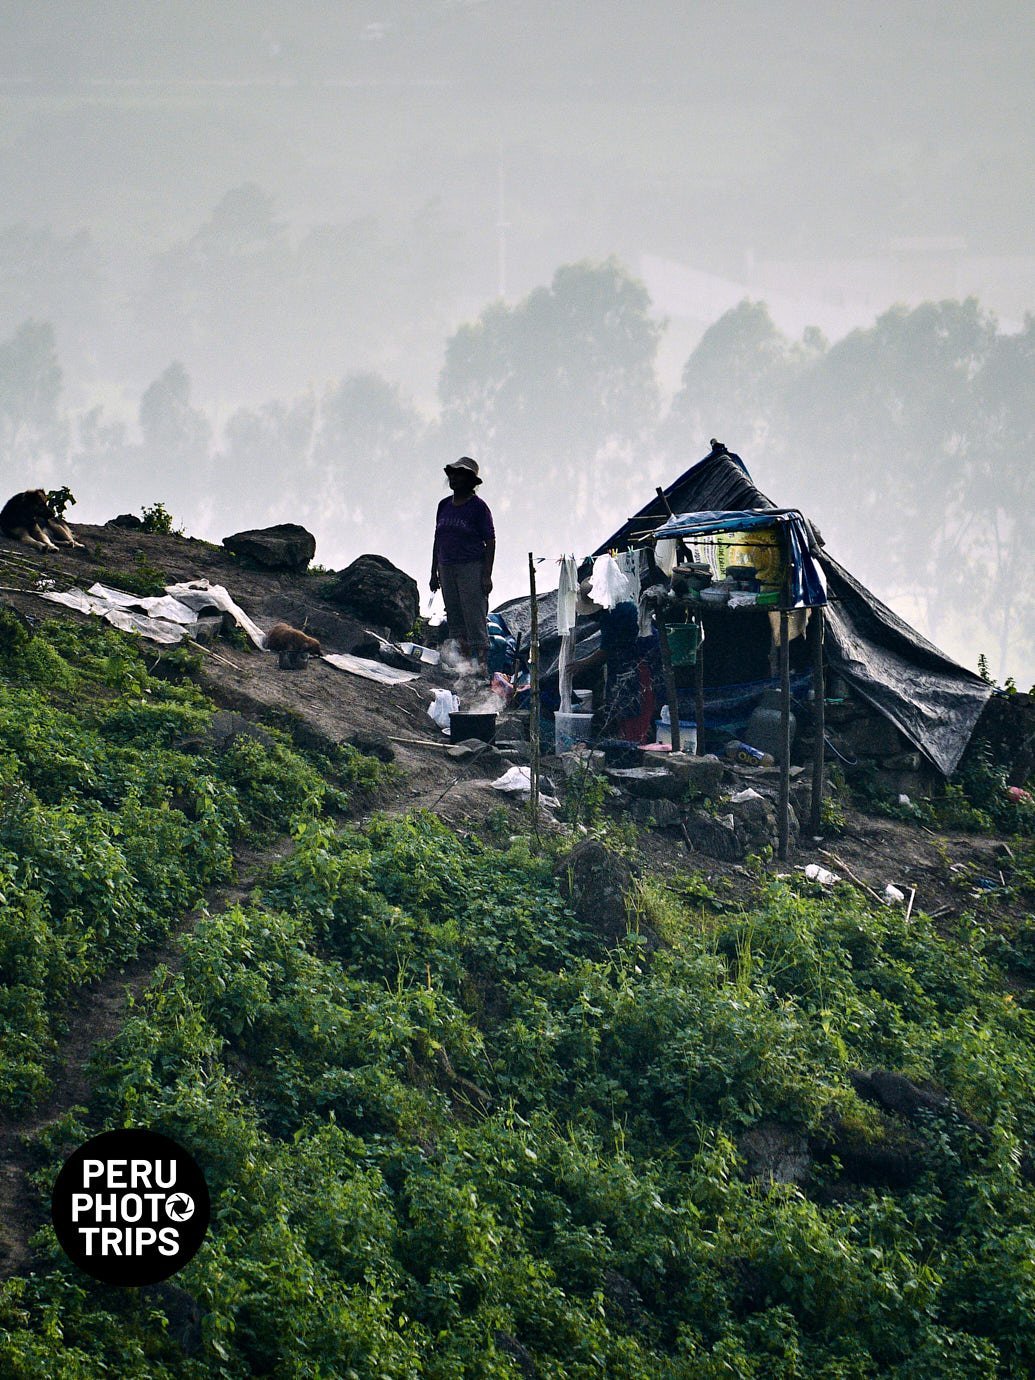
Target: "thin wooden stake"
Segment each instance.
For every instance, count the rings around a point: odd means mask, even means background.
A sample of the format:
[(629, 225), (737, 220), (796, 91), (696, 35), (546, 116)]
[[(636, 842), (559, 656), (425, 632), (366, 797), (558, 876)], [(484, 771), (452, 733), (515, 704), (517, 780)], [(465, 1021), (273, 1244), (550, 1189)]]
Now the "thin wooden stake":
[(672, 752), (681, 752), (681, 744), (678, 695), (664, 615), (660, 613), (658, 619), (659, 640), (664, 677), (669, 706), (671, 741)]
[(703, 664), (704, 646), (704, 622), (702, 614), (699, 623), (699, 636), (695, 669), (695, 708), (697, 743), (697, 755), (704, 755), (706, 751), (704, 728), (704, 668)]
[(539, 790), (541, 746), (540, 735), (539, 637), (538, 628), (538, 612), (534, 555), (530, 552), (528, 557), (530, 586), (530, 742), (531, 749), (530, 780), (530, 823), (533, 849), (539, 851)]
[(824, 660), (825, 614), (823, 607), (818, 607), (812, 610), (810, 633), (812, 646), (814, 734), (810, 832), (817, 837), (821, 832), (821, 813), (824, 788), (825, 766), (825, 677)]
[(779, 845), (778, 857), (782, 862), (788, 858), (789, 837), (790, 706), (789, 641), (789, 612), (783, 607), (780, 611), (780, 634), (779, 657), (781, 714), (778, 813)]

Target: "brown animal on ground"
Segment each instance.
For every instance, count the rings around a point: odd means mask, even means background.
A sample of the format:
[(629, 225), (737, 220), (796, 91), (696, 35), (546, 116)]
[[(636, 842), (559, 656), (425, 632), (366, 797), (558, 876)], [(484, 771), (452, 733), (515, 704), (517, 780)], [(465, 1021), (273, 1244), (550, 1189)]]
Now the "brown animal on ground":
[(266, 649), (279, 653), (279, 669), (300, 669), (306, 665), (309, 655), (322, 656), (321, 646), (318, 640), (283, 622), (274, 625), (266, 635)]
[(6, 537), (43, 550), (57, 550), (61, 546), (82, 547), (66, 523), (55, 515), (50, 508), (45, 491), (38, 489), (19, 493), (9, 499), (0, 512), (0, 531)]

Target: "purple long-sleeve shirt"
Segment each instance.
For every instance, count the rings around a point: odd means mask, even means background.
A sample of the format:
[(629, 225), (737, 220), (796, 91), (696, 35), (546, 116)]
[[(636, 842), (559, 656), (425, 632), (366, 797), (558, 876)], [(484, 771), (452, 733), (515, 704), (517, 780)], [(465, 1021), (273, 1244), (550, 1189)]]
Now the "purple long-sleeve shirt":
[(435, 545), (436, 560), (439, 565), (449, 565), (483, 561), (486, 545), (496, 539), (491, 511), (482, 499), (475, 495), (462, 504), (455, 504), (451, 495), (439, 502), (436, 516)]

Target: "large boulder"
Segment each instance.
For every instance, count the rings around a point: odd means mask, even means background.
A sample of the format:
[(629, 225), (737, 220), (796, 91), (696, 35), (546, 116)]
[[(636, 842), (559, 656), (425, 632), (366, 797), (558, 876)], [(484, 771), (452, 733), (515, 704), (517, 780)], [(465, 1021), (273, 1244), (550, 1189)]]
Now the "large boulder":
[(304, 572), (315, 555), (316, 539), (307, 529), (297, 524), (284, 523), (265, 528), (242, 531), (223, 538), (223, 546), (236, 555), (244, 558), (265, 569)]
[(686, 835), (693, 848), (710, 857), (727, 862), (739, 862), (744, 856), (744, 847), (735, 830), (732, 814), (720, 820), (703, 811), (691, 811), (685, 821)]
[(662, 764), (680, 782), (681, 792), (691, 796), (703, 796), (716, 799), (720, 794), (726, 766), (719, 758), (711, 754), (699, 756), (680, 752), (662, 756)]
[(556, 865), (555, 870), (561, 893), (570, 903), (577, 919), (584, 925), (602, 935), (612, 944), (625, 937), (629, 925), (633, 879), (631, 870), (624, 858), (606, 849), (598, 840), (587, 840), (580, 843)]
[(388, 628), (394, 636), (401, 637), (410, 631), (419, 616), (420, 596), (416, 581), (385, 558), (374, 554), (363, 554), (337, 575), (337, 580), (322, 592), (325, 598), (339, 605), (355, 617)]
[(807, 1138), (800, 1131), (770, 1119), (763, 1119), (744, 1131), (738, 1139), (737, 1146), (745, 1162), (745, 1172), (748, 1178), (758, 1180), (767, 1187), (776, 1184), (791, 1184), (801, 1188), (807, 1183), (812, 1165)]

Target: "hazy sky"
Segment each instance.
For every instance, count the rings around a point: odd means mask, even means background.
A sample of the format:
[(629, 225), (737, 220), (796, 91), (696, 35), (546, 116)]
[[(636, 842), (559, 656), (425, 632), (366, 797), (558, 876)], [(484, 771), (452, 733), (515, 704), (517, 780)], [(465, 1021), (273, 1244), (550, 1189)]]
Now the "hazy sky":
[[(767, 299), (781, 328), (820, 315), (828, 337), (868, 321), (895, 301), (976, 294), (1012, 330), (1035, 308), (1033, 71), (1035, 66), (1035, 8), (1015, 0), (901, 0), (816, 4), (814, 0), (523, 0), (0, 0), (0, 310), (0, 340), (30, 314), (53, 320), (69, 408), (101, 403), (134, 425), (141, 392), (174, 360), (182, 361), (217, 434), (236, 407), (318, 390), (356, 369), (375, 369), (431, 414), (446, 339), (504, 289), (512, 303), (549, 279), (560, 264), (614, 255), (649, 282), (658, 314), (670, 319), (659, 362), (667, 392), (701, 331), (742, 294)], [(254, 281), (209, 282), (190, 273), (227, 229), (224, 198), (247, 185), (268, 219), (228, 232), (262, 241)], [(290, 294), (314, 297), (313, 322), (276, 299), (279, 277)], [(724, 437), (751, 462), (745, 437)]]
[(640, 253), (663, 253), (720, 271), (739, 267), (746, 249), (767, 257), (873, 255), (897, 237), (958, 237), (977, 255), (1028, 255), (1035, 174), (1031, 78), (1035, 56), (1033, 7), (1012, 1), (874, 0), (866, 4), (675, 2), (388, 0), (384, 3), (175, 0), (4, 0), (0, 10), (0, 157), (7, 219), (47, 220), (67, 232), (84, 227), (145, 250), (191, 232), (227, 187), (252, 179), (273, 195), (286, 222), (295, 227), (362, 214), (417, 214), (430, 200), (483, 251), (470, 262), (470, 296), (477, 301), (496, 290), (497, 164), (505, 169), (509, 289), (525, 291), (562, 259), (617, 251), (633, 262)]

